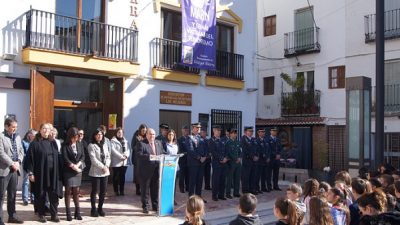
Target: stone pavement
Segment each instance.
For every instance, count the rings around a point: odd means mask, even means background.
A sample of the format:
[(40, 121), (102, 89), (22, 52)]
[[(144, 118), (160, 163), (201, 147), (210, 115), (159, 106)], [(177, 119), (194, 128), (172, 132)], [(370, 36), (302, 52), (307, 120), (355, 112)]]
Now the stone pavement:
[[(111, 185), (108, 186), (108, 191), (104, 206), (104, 210), (106, 213), (106, 217), (100, 217), (96, 218), (90, 217), (90, 183), (85, 182), (83, 185), (81, 192), (83, 196), (80, 199), (83, 220), (66, 221), (64, 199), (60, 199), (59, 210), (59, 216), (61, 220), (60, 224), (82, 224), (89, 225), (100, 224), (105, 225), (112, 224), (114, 225), (119, 224), (123, 225), (128, 224), (148, 225), (165, 224), (172, 225), (182, 223), (185, 213), (185, 205), (187, 198), (187, 193), (176, 193), (176, 200), (178, 204), (175, 208), (175, 215), (168, 217), (160, 217), (156, 216), (155, 212), (150, 211), (149, 215), (143, 214), (141, 209), (140, 196), (134, 195), (134, 186), (131, 182), (126, 184), (126, 189), (125, 196), (115, 196)], [(203, 191), (203, 197), (209, 202), (205, 204), (206, 208), (206, 214), (205, 219), (213, 225), (220, 224), (226, 224), (237, 216), (237, 212), (238, 198), (230, 199), (222, 201), (222, 200), (216, 202), (211, 200), (211, 191)], [(257, 197), (259, 202), (257, 212), (260, 216), (264, 224), (268, 224), (274, 221), (273, 212), (273, 206), (275, 198), (281, 196), (285, 196), (285, 191), (272, 191), (274, 192), (259, 194)], [(37, 221), (37, 217), (33, 211), (33, 204), (23, 207), (20, 190), (17, 195), (17, 213), (18, 217), (24, 220), (26, 224), (42, 224)], [(7, 221), (6, 203), (3, 205), (5, 221)], [(286, 186), (282, 183), (283, 190)], [(71, 208), (72, 213), (75, 208)], [(53, 224), (49, 220), (48, 224)], [(73, 206), (72, 200), (70, 205)]]

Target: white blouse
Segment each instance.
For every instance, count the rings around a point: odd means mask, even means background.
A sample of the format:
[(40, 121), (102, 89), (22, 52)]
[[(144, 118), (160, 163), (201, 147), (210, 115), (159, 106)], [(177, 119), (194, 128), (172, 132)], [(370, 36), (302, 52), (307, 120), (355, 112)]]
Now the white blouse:
[(178, 153), (178, 145), (176, 144), (172, 144), (166, 143), (167, 148), (166, 151), (167, 149), (167, 154), (172, 155), (177, 155)]

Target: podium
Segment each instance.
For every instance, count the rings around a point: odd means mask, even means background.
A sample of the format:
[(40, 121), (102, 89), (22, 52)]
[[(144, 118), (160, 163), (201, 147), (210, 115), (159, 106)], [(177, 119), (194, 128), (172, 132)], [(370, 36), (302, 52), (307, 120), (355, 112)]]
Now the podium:
[(165, 216), (172, 215), (174, 212), (175, 185), (178, 162), (180, 155), (160, 155), (159, 158), (160, 162), (159, 166), (160, 170), (159, 175), (160, 173), (159, 180), (159, 208), (158, 212), (159, 216)]

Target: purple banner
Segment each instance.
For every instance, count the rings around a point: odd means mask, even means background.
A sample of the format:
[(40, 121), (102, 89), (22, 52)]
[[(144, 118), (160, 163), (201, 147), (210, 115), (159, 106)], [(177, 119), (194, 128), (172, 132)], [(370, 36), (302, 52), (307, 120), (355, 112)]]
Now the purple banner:
[(183, 65), (201, 69), (211, 70), (215, 70), (216, 58), (216, 4), (215, 0), (182, 0), (182, 63)]

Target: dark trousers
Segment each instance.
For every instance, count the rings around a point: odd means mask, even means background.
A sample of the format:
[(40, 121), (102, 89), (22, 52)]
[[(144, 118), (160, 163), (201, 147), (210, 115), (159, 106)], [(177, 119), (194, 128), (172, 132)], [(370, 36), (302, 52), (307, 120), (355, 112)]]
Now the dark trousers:
[(211, 162), (206, 160), (204, 167), (204, 188), (207, 189), (211, 189)]
[(180, 166), (179, 177), (179, 188), (181, 192), (188, 191), (189, 189), (189, 174), (188, 167), (185, 163), (184, 165), (178, 165)]
[(261, 186), (261, 190), (266, 190), (267, 188), (266, 181), (268, 180), (266, 179), (267, 177), (268, 164), (264, 164), (266, 165), (262, 165), (260, 169), (260, 176)]
[(201, 196), (202, 186), (203, 177), (204, 169), (204, 165), (198, 165), (194, 166), (190, 166), (188, 167), (189, 171), (189, 197), (195, 194), (199, 196)]
[(240, 182), (241, 174), (241, 166), (240, 164), (232, 163), (233, 164), (229, 165), (227, 180), (226, 185), (226, 193), (227, 195), (231, 195), (232, 187), (233, 189), (233, 194), (235, 195), (239, 195)]
[(133, 165), (133, 176), (134, 174), (133, 180), (135, 184), (136, 188), (136, 193), (139, 194), (140, 192), (140, 181), (139, 176), (137, 163), (136, 163), (134, 164)]
[(255, 170), (255, 164), (252, 162), (248, 162), (242, 166), (242, 192), (244, 193), (248, 193), (252, 192), (254, 188), (253, 186)]
[(104, 202), (106, 191), (108, 179), (108, 176), (105, 177), (92, 177), (92, 188), (90, 196), (91, 203), (91, 207), (92, 211), (95, 211), (96, 209), (96, 195), (99, 189), (99, 195), (98, 210), (102, 210)]
[[(267, 186), (270, 190), (272, 187), (273, 184), (273, 188), (278, 188), (278, 180), (279, 176), (280, 160), (272, 160), (267, 167), (266, 174)], [(271, 176), (272, 178), (272, 186), (271, 183)]]
[(147, 209), (149, 208), (148, 197), (148, 193), (150, 189), (150, 194), (152, 209), (154, 210), (158, 209), (158, 199), (159, 179), (159, 168), (156, 168), (153, 173), (154, 174), (144, 177), (140, 177), (141, 183), (140, 182), (141, 190), (141, 197), (142, 207), (143, 209)]
[(212, 194), (213, 198), (215, 198), (220, 197), (220, 198), (224, 197), (225, 193), (225, 187), (227, 171), (227, 167), (228, 166), (224, 165), (213, 164), (212, 183)]
[(259, 186), (260, 178), (260, 164), (257, 162), (255, 162), (253, 168), (253, 172), (251, 174), (251, 178), (250, 191), (253, 193), (257, 193), (260, 189), (260, 184)]
[(56, 216), (58, 212), (59, 199), (57, 194), (56, 191), (53, 191), (54, 188), (49, 188), (49, 190), (45, 190), (41, 192), (39, 196), (35, 195), (35, 204), (37, 208), (38, 213), (40, 216), (44, 216), (47, 208), (46, 203), (49, 202), (49, 210), (52, 217)]
[(124, 194), (125, 175), (126, 174), (127, 166), (123, 166), (119, 167), (112, 167), (113, 171), (113, 184), (114, 192), (117, 193)]
[(18, 176), (16, 172), (11, 172), (6, 176), (4, 177), (0, 177), (0, 222), (3, 222), (3, 211), (4, 195), (7, 190), (7, 210), (9, 217), (14, 217), (16, 213), (15, 205), (16, 203), (16, 194), (18, 182)]

